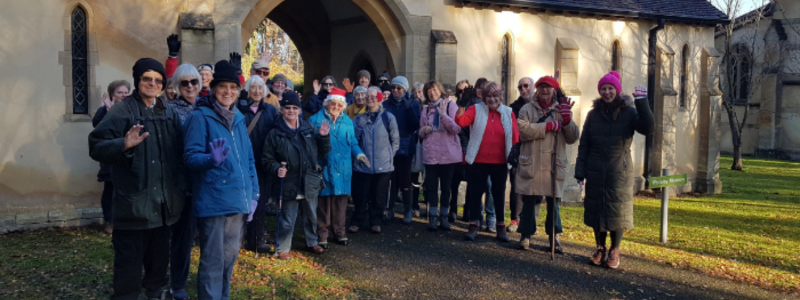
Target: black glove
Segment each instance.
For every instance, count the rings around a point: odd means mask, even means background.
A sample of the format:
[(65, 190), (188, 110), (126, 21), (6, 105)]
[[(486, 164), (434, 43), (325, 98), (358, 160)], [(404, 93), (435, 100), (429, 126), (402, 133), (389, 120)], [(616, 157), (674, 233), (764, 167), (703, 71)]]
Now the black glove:
[(460, 99), (457, 100), (456, 104), (460, 107), (466, 107), (470, 106), (471, 102), (476, 98), (476, 94), (475, 89), (473, 86), (469, 86), (464, 89)]
[(181, 46), (181, 42), (176, 34), (172, 34), (167, 38), (167, 42), (169, 51), (169, 56), (171, 57), (175, 57), (179, 56), (179, 54)]
[(242, 74), (241, 65), (242, 63), (240, 54), (236, 52), (231, 52), (229, 55), (230, 59), (229, 62), (238, 69), (237, 74)]

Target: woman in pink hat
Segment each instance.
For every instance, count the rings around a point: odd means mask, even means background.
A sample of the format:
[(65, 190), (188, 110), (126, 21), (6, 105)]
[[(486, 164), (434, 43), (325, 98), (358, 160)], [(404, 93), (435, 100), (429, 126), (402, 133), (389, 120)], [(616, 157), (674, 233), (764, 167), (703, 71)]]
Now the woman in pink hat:
[[(598, 84), (599, 98), (594, 101), (592, 110), (587, 115), (580, 140), (575, 172), (575, 178), (580, 182), (585, 181), (586, 191), (584, 203), (584, 223), (594, 229), (597, 248), (591, 258), (591, 263), (598, 265), (605, 263), (609, 268), (618, 268), (620, 261), (620, 245), (624, 231), (633, 228), (633, 195), (631, 186), (632, 182), (630, 175), (634, 165), (630, 152), (635, 131), (647, 136), (654, 132), (654, 118), (647, 101), (647, 88), (637, 85), (632, 97), (623, 95), (620, 80), (620, 75), (614, 71), (602, 77)], [(606, 239), (610, 232), (612, 246), (607, 250)]]

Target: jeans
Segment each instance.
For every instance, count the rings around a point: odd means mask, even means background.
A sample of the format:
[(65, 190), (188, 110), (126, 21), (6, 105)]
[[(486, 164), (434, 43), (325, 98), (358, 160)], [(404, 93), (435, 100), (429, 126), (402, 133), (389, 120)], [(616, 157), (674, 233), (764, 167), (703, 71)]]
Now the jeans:
[(104, 223), (113, 223), (112, 217), (113, 195), (114, 191), (113, 186), (113, 182), (111, 181), (104, 182), (104, 187), (101, 198), (101, 207), (102, 207)]
[(339, 195), (337, 196), (323, 196), (319, 197), (317, 212), (317, 229), (318, 237), (320, 242), (326, 242), (331, 230), (338, 237), (345, 237), (346, 212), (348, 195)]
[[(154, 298), (160, 297), (161, 292), (165, 290), (168, 284), (167, 271), (169, 263), (169, 246), (170, 230), (166, 225), (152, 229), (136, 230), (129, 230), (115, 229), (111, 239), (114, 250), (114, 265), (113, 282), (114, 292), (110, 299), (115, 300), (137, 300), (143, 287), (147, 297)], [(144, 277), (141, 276), (144, 268)]]
[(485, 193), (484, 203), (481, 204), (479, 211), (484, 211), (486, 214), (486, 222), (492, 221), (496, 221), (496, 215), (495, 210), (496, 210), (494, 202), (494, 197), (492, 193), (492, 182), (490, 177), (487, 181), (487, 187)]
[(192, 196), (187, 196), (185, 202), (181, 217), (177, 222), (171, 226), (172, 235), (170, 249), (170, 268), (171, 290), (176, 291), (185, 290), (189, 274), (191, 252), (193, 244), (193, 240), (198, 222), (194, 216)]
[(302, 210), (304, 233), (307, 247), (312, 247), (318, 245), (317, 226), (317, 214), (318, 198), (311, 199), (298, 199), (288, 200), (284, 199), (282, 205), (279, 216), (280, 235), (275, 238), (278, 244), (275, 252), (282, 253), (289, 252), (291, 248), (292, 239), (297, 216), (300, 210)]
[[(508, 175), (506, 164), (496, 164), (474, 163), (468, 172), (467, 177), (468, 184), (467, 189), (469, 212), (469, 221), (476, 223), (481, 219), (481, 214), (480, 205), (483, 192), (486, 191), (488, 184), (487, 180), (491, 178), (491, 182), (505, 183)], [(494, 213), (498, 218), (498, 225), (504, 225), (505, 184), (493, 184), (491, 190), (492, 200), (497, 199), (499, 201), (492, 201), (495, 209)], [(487, 207), (490, 199), (487, 196)]]
[(555, 227), (556, 233), (563, 233), (562, 223), (560, 216), (560, 210), (555, 202), (560, 202), (561, 198), (557, 198), (554, 203), (554, 198), (550, 197), (523, 195), (522, 198), (523, 204), (518, 231), (524, 236), (531, 236), (537, 232), (538, 214), (539, 208), (543, 200), (542, 198), (546, 198), (547, 206), (547, 215), (545, 221), (545, 231), (548, 236), (552, 235), (553, 227), (553, 222), (555, 219)]
[(354, 211), (351, 217), (351, 226), (361, 227), (380, 226), (382, 223), (382, 214), (387, 205), (389, 191), (389, 181), (391, 173), (386, 173), (370, 174), (358, 172), (353, 172), (353, 183), (359, 183), (352, 189), (353, 195)]
[[(453, 173), (456, 164), (425, 165), (425, 198), (430, 208), (435, 208), (441, 206), (442, 210), (449, 208), (450, 192), (451, 181)], [(440, 187), (442, 187), (441, 192), (441, 196), (439, 195)]]
[(394, 205), (398, 198), (397, 192), (403, 190), (411, 189), (411, 171), (410, 173), (412, 158), (400, 156), (394, 156), (394, 171), (390, 173), (391, 175), (391, 191), (390, 200), (387, 209), (391, 215), (393, 215)]
[(229, 299), (230, 293), (230, 280), (235, 263), (238, 257), (242, 224), (246, 216), (242, 214), (229, 214), (231, 215), (197, 218), (201, 251), (197, 283), (198, 300), (210, 299)]

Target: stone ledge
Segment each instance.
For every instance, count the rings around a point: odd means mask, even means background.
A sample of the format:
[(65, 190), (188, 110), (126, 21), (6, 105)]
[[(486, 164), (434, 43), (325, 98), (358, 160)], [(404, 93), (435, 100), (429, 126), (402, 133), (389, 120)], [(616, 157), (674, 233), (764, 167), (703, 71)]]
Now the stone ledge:
[(65, 210), (51, 211), (48, 214), (48, 218), (49, 222), (65, 221), (69, 220), (80, 219), (82, 218), (82, 211), (77, 209), (73, 209), (69, 210)]
[(16, 215), (16, 225), (22, 225), (33, 224), (46, 223), (48, 220), (48, 212), (39, 212), (37, 213), (22, 213)]
[(102, 208), (84, 208), (82, 209), (76, 209), (58, 210), (42, 212), (12, 214), (0, 215), (0, 234), (17, 231), (26, 230), (34, 230), (43, 228), (58, 227), (67, 227), (84, 226), (97, 223), (102, 224), (103, 222)]
[(0, 234), (4, 234), (12, 232), (21, 231), (27, 231), (47, 228), (64, 227), (76, 227), (85, 226), (93, 224), (103, 224), (103, 218), (90, 218), (88, 219), (77, 219), (33, 224), (24, 224), (20, 225), (4, 226), (0, 227)]

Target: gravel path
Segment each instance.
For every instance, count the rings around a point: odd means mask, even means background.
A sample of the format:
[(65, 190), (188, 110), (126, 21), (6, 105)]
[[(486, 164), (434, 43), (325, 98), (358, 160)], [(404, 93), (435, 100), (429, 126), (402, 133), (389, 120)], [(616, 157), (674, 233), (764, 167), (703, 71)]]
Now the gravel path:
[(552, 262), (549, 253), (537, 249), (547, 243), (546, 236), (540, 235), (534, 237), (533, 250), (525, 251), (516, 249), (519, 234), (509, 234), (513, 242), (499, 243), (488, 233), (481, 233), (476, 241), (468, 242), (463, 240), (466, 224), (458, 221), (450, 232), (428, 232), (423, 219), (416, 219), (411, 226), (404, 226), (397, 219), (385, 227), (382, 234), (361, 233), (349, 235), (351, 246), (341, 246), (332, 241), (329, 251), (319, 256), (317, 260), (331, 271), (356, 283), (366, 298), (389, 299), (790, 299), (787, 295), (736, 282), (720, 279), (623, 254), (620, 269), (612, 270), (586, 264), (593, 249), (583, 245), (562, 241), (566, 254), (557, 256)]

